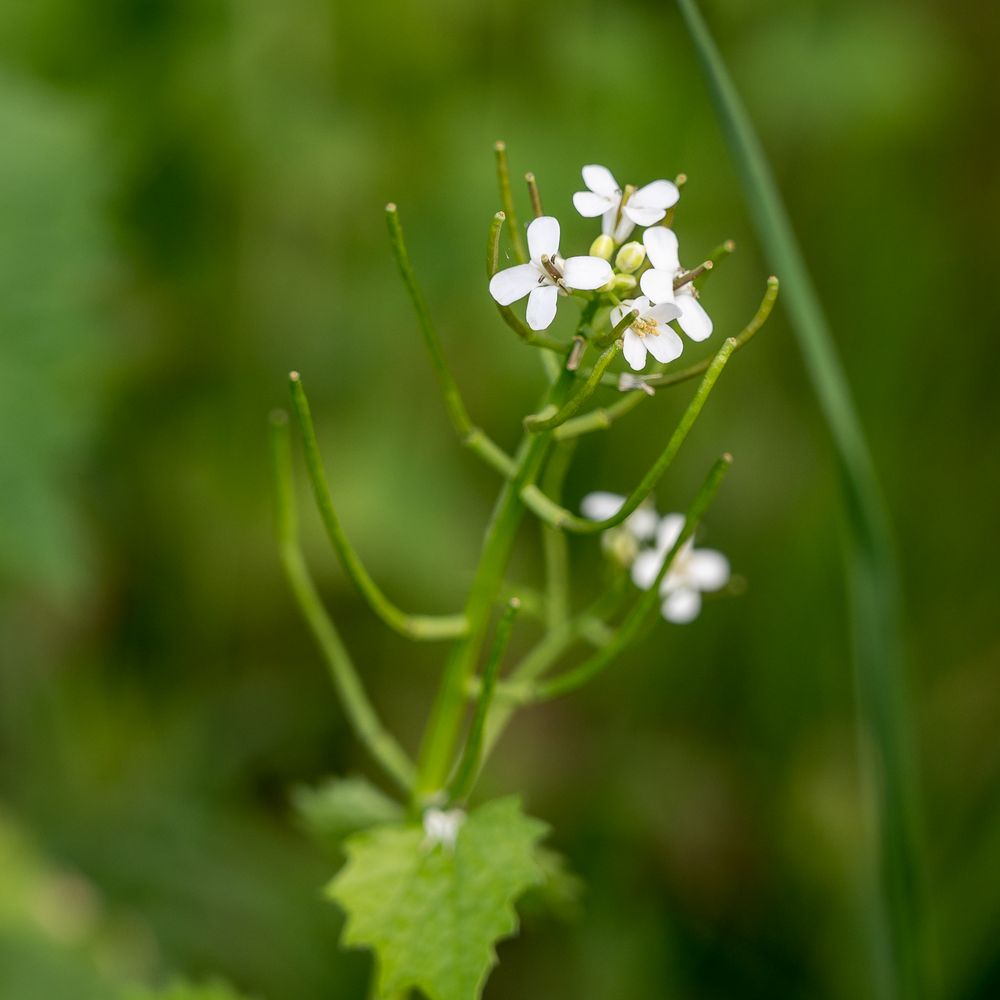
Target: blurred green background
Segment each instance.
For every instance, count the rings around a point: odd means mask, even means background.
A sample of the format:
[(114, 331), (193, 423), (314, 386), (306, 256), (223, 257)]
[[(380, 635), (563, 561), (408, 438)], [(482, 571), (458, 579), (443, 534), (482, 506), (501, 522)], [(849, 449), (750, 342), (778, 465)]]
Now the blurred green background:
[[(339, 914), (319, 896), (336, 863), (301, 833), (288, 800), (294, 785), (365, 768), (290, 599), (271, 542), (265, 427), (293, 366), (306, 376), (345, 524), (376, 577), (403, 607), (443, 612), (460, 606), (497, 482), (454, 442), (385, 239), (382, 205), (398, 201), (414, 260), (474, 417), (508, 448), (541, 385), (538, 361), (496, 320), (481, 270), (488, 219), (496, 209), (491, 142), (507, 139), (514, 172), (536, 171), (547, 210), (564, 219), (564, 248), (581, 252), (593, 230), (570, 207), (582, 163), (599, 162), (633, 182), (689, 174), (676, 223), (689, 263), (729, 236), (740, 246), (704, 293), (719, 336), (737, 331), (756, 306), (767, 273), (678, 15), (669, 3), (271, 0), (17, 0), (0, 6), (0, 998), (14, 1000), (106, 998), (112, 982), (217, 974), (263, 999), (361, 998), (369, 963), (337, 948)], [(524, 715), (506, 737), (482, 793), (520, 790), (588, 886), (574, 921), (529, 915), (522, 938), (502, 946), (487, 998), (813, 998), (869, 995), (853, 690), (843, 603), (836, 470), (792, 337), (781, 314), (734, 362), (657, 499), (662, 511), (682, 506), (720, 450), (737, 458), (705, 534), (750, 582), (742, 598), (712, 602), (691, 627), (657, 626), (637, 652), (582, 694)], [(926, 848), (942, 995), (968, 999), (1000, 996), (1000, 662), (998, 560), (995, 239), (999, 210), (995, 6), (907, 0), (712, 0), (705, 10), (762, 132), (838, 338), (894, 517), (906, 585), (906, 628), (927, 822)], [(323, 592), (386, 718), (414, 747), (436, 678), (441, 649), (408, 646), (379, 627), (335, 565), (313, 511), (303, 507), (308, 545)], [(611, 434), (583, 441), (567, 489), (571, 502), (593, 487), (625, 491), (657, 452), (688, 390), (662, 394)], [(539, 569), (537, 535), (526, 529), (514, 574), (527, 580)], [(600, 571), (594, 541), (574, 546), (579, 578)]]

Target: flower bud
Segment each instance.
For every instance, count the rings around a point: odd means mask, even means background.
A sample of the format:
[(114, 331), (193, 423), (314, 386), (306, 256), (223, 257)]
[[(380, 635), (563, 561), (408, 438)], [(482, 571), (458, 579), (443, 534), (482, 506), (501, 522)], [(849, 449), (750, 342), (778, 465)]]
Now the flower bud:
[(614, 243), (610, 236), (603, 234), (595, 239), (590, 248), (590, 255), (599, 257), (609, 262), (614, 252)]
[(634, 275), (630, 274), (615, 274), (613, 281), (613, 289), (616, 291), (621, 291), (625, 292), (634, 290), (637, 286), (638, 282)]
[(629, 274), (637, 270), (645, 260), (646, 254), (645, 248), (641, 243), (633, 241), (624, 244), (620, 249), (615, 259), (615, 266), (617, 270)]

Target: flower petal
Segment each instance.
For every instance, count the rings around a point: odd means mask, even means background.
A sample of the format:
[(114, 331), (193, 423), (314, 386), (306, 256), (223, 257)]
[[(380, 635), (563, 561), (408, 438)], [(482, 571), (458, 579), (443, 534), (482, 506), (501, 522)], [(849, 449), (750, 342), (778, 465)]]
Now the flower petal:
[(678, 513), (670, 513), (661, 519), (657, 532), (657, 547), (664, 552), (672, 547), (683, 530), (684, 516)]
[(686, 563), (686, 575), (690, 584), (702, 591), (713, 591), (724, 587), (730, 578), (730, 566), (728, 560), (722, 553), (708, 549), (696, 549), (691, 552)]
[(641, 371), (644, 367), (647, 353), (643, 338), (637, 335), (630, 326), (625, 332), (623, 338), (623, 354), (627, 362), (634, 371)]
[(547, 284), (535, 288), (529, 293), (526, 314), (526, 320), (529, 327), (533, 330), (539, 331), (547, 328), (555, 317), (559, 290), (555, 285)]
[(585, 184), (594, 193), (608, 197), (615, 197), (621, 194), (620, 186), (608, 168), (600, 165), (593, 164), (582, 167), (582, 176)]
[(661, 610), (664, 618), (669, 621), (676, 624), (684, 624), (693, 621), (699, 614), (701, 607), (701, 598), (698, 591), (685, 587), (679, 587), (671, 592), (663, 602)]
[(617, 514), (625, 500), (624, 496), (605, 491), (596, 491), (583, 496), (580, 509), (584, 516), (591, 520), (602, 521)]
[(659, 334), (645, 337), (645, 346), (648, 352), (660, 363), (667, 363), (679, 357), (683, 351), (683, 340), (670, 328), (665, 326), (660, 328)]
[(638, 206), (666, 210), (678, 202), (680, 195), (679, 189), (673, 182), (665, 180), (657, 180), (638, 189), (631, 197), (629, 203)]
[(576, 256), (566, 259), (563, 265), (563, 275), (566, 285), (571, 288), (583, 290), (597, 289), (611, 280), (613, 273), (610, 263), (602, 258), (594, 256)]
[(551, 257), (558, 253), (560, 238), (560, 226), (558, 220), (550, 216), (542, 216), (532, 220), (527, 229), (527, 238), (530, 258), (536, 262), (544, 255)]
[(539, 280), (542, 276), (535, 265), (528, 263), (513, 266), (496, 273), (490, 280), (489, 289), (491, 296), (501, 305), (506, 306), (523, 297), (539, 284)]
[(696, 298), (690, 294), (678, 295), (675, 301), (681, 310), (681, 314), (678, 320), (679, 324), (688, 337), (695, 341), (702, 341), (708, 338), (713, 330), (713, 322)]
[(602, 216), (602, 232), (604, 235), (613, 236), (618, 213), (617, 203)]
[[(665, 324), (671, 322), (680, 316), (681, 310), (674, 300), (657, 304), (647, 309), (645, 315), (659, 324)], [(648, 298), (643, 300), (648, 302)]]
[(678, 249), (678, 241), (674, 232), (666, 227), (654, 227), (645, 231), (643, 235), (643, 242), (646, 248), (649, 259), (654, 268), (677, 272), (680, 268)]
[(636, 225), (623, 210), (617, 225), (614, 229), (612, 236), (616, 243), (624, 243), (632, 233)]
[(641, 506), (627, 518), (624, 523), (633, 537), (642, 542), (651, 541), (655, 538), (659, 518), (655, 510), (648, 506)]
[(616, 199), (592, 192), (587, 190), (586, 192), (576, 192), (573, 196), (573, 203), (579, 213), (583, 216), (589, 218), (598, 216), (616, 208)]
[(662, 303), (672, 303), (675, 298), (673, 284), (674, 272), (669, 270), (653, 268), (644, 272), (640, 277), (640, 287), (645, 296), (658, 305)]
[(666, 213), (664, 209), (642, 206), (634, 204), (630, 198), (623, 208), (623, 214), (634, 223), (641, 226), (651, 226), (663, 219)]
[(640, 553), (633, 562), (631, 570), (631, 577), (634, 584), (642, 589), (647, 590), (653, 586), (663, 561), (663, 553), (654, 550), (648, 549)]

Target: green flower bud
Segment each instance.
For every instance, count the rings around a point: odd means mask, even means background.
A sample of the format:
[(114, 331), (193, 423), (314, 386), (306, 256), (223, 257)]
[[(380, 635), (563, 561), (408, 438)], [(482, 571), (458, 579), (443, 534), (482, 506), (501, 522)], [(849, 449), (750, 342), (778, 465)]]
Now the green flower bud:
[(595, 239), (590, 248), (590, 255), (599, 257), (609, 262), (614, 252), (614, 243), (610, 236), (603, 234)]
[(630, 274), (616, 274), (612, 282), (614, 291), (633, 291), (637, 286), (638, 282), (634, 275)]
[(639, 242), (632, 241), (624, 244), (620, 249), (615, 259), (615, 265), (616, 269), (627, 274), (631, 274), (641, 266), (645, 259), (646, 255), (645, 247)]

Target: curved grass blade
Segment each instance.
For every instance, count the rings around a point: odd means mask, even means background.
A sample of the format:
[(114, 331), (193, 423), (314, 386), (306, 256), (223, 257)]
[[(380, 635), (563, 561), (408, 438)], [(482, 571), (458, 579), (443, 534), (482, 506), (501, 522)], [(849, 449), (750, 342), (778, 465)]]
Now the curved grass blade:
[(750, 213), (770, 267), (781, 277), (784, 300), (820, 407), (833, 438), (840, 468), (849, 536), (847, 558), (856, 678), (862, 732), (870, 786), (875, 790), (878, 827), (877, 863), (880, 887), (880, 927), (872, 937), (887, 943), (875, 946), (880, 995), (916, 1000), (927, 993), (926, 972), (921, 961), (923, 928), (919, 824), (899, 616), (899, 585), (887, 514), (865, 438), (830, 331), (759, 139), (694, 0), (676, 0), (707, 78), (712, 99), (744, 188)]

